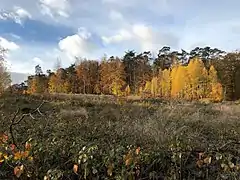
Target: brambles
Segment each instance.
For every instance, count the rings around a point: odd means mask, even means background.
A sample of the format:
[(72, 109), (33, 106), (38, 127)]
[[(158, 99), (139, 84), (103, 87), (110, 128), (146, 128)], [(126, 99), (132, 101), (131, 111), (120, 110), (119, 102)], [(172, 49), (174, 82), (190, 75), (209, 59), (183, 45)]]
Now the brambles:
[[(28, 175), (31, 174), (27, 167), (28, 166), (33, 163), (33, 159), (31, 146), (30, 141), (26, 142), (24, 149), (22, 150), (17, 149), (15, 145), (14, 144), (10, 144), (9, 141), (8, 135), (7, 135), (3, 133), (0, 137), (0, 168), (4, 173), (4, 170), (12, 169), (14, 175), (19, 178), (24, 172), (27, 176)], [(23, 171), (26, 169), (26, 172)]]

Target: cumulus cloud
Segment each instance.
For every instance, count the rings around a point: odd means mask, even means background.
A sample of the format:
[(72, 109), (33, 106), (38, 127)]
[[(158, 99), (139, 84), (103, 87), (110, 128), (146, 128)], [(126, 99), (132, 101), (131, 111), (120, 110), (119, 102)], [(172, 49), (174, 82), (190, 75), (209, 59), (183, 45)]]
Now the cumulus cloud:
[(137, 24), (133, 25), (132, 29), (133, 33), (139, 37), (140, 38), (146, 40), (150, 40), (152, 39), (152, 35), (153, 33), (150, 27), (147, 26), (143, 24)]
[(115, 43), (119, 43), (123, 41), (130, 40), (132, 37), (132, 33), (127, 30), (123, 29), (119, 30), (117, 34), (112, 36), (106, 37), (108, 36), (102, 36), (102, 39), (104, 43), (108, 44)]
[(154, 51), (161, 47), (161, 46), (168, 45), (174, 45), (178, 44), (178, 38), (173, 35), (170, 33), (165, 32), (161, 31), (157, 31), (150, 26), (148, 26), (144, 24), (135, 24), (126, 29), (122, 29), (118, 31), (115, 35), (111, 36), (102, 36), (102, 40), (107, 44), (114, 44), (118, 43), (118, 44), (122, 43), (126, 41), (133, 44), (134, 45), (138, 45), (141, 51), (146, 51), (151, 50), (149, 51)]
[(0, 19), (3, 20), (12, 20), (19, 24), (23, 24), (23, 21), (27, 19), (31, 19), (32, 17), (30, 13), (26, 10), (18, 6), (14, 6), (13, 10), (9, 11), (4, 11), (3, 9), (0, 13)]
[(12, 57), (11, 55), (19, 49), (20, 49), (20, 46), (14, 42), (8, 40), (2, 37), (0, 37), (0, 47), (2, 47), (8, 50), (8, 51), (5, 55), (5, 65), (9, 71), (10, 70), (12, 69), (12, 66), (13, 62)]
[(0, 46), (10, 51), (12, 51), (16, 50), (20, 48), (19, 45), (18, 45), (15, 43), (11, 41), (9, 41), (6, 39), (2, 37), (0, 37)]
[(45, 15), (47, 15), (53, 18), (56, 16), (59, 16), (67, 18), (69, 17), (69, 9), (70, 5), (68, 0), (39, 0), (40, 5), (41, 9), (41, 13)]
[(15, 6), (14, 9), (15, 14), (19, 17), (22, 18), (31, 18), (32, 17), (30, 13), (24, 9), (18, 6)]
[(132, 31), (135, 36), (135, 37), (139, 42), (141, 46), (141, 50), (145, 51), (146, 50), (155, 50), (154, 48), (154, 44), (157, 43), (158, 43), (155, 38), (159, 38), (156, 32), (153, 32), (152, 28), (147, 26), (143, 24), (136, 24), (132, 26)]
[[(80, 0), (39, 0), (35, 1), (25, 0), (4, 0), (0, 4), (0, 9), (6, 9), (0, 12), (0, 19), (9, 20), (22, 24), (28, 18), (34, 19), (34, 26), (30, 23), (19, 32), (19, 28), (14, 28), (2, 27), (1, 32), (5, 30), (0, 36), (19, 42), (21, 47), (20, 53), (11, 58), (19, 63), (14, 62), (15, 68), (22, 71), (32, 69), (33, 57), (38, 57), (45, 62), (43, 67), (51, 68), (52, 61), (59, 57), (63, 59), (63, 63), (69, 64), (68, 57), (81, 56), (89, 57), (94, 56), (99, 56), (102, 52), (113, 55), (122, 55), (125, 49), (129, 48), (141, 51), (159, 49), (165, 45), (178, 48), (190, 49), (196, 45), (203, 44), (207, 44), (213, 46), (218, 46), (223, 49), (234, 49), (238, 47), (238, 40), (240, 36), (239, 23), (240, 12), (238, 9), (240, 1), (234, 0), (231, 3), (212, 1), (205, 6), (206, 2), (183, 0), (121, 0), (90, 0), (86, 1)], [(46, 27), (50, 32), (54, 27), (56, 32), (64, 31), (64, 33), (50, 33), (52, 38), (46, 38)], [(61, 50), (61, 54), (57, 50), (55, 53), (51, 52), (45, 58), (43, 53), (49, 51), (50, 47)], [(85, 29), (80, 29), (78, 33), (73, 33), (80, 25), (88, 28), (92, 33), (89, 32)], [(34, 32), (36, 26), (40, 28), (36, 31), (39, 38), (35, 38), (29, 33)], [(10, 43), (11, 49), (17, 49), (18, 45), (14, 47), (14, 42)], [(96, 45), (99, 43), (104, 43), (105, 47), (100, 47)], [(5, 41), (0, 39), (2, 44), (9, 44)], [(50, 26), (42, 26), (44, 22)], [(29, 64), (23, 65), (27, 60)], [(13, 33), (12, 37), (7, 33)], [(32, 42), (36, 42), (37, 45), (33, 45)]]
[(70, 35), (59, 41), (58, 45), (60, 50), (66, 53), (71, 60), (74, 60), (75, 57), (80, 57), (87, 56), (95, 50), (96, 50), (96, 47), (94, 43), (91, 38), (92, 36), (93, 35), (84, 28), (79, 28), (79, 30), (77, 34)]

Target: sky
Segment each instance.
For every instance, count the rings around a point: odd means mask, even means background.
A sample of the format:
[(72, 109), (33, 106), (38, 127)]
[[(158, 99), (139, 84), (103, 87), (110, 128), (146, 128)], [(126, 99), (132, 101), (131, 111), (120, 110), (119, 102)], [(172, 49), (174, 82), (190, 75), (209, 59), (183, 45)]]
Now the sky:
[(18, 74), (25, 73), (23, 74), (34, 73), (34, 66), (40, 63), (44, 72), (48, 69), (53, 69), (57, 59), (60, 59), (62, 66), (67, 66), (75, 62), (75, 57), (94, 59), (100, 59), (105, 55), (110, 56), (112, 55), (122, 57), (127, 50), (135, 50), (136, 52), (149, 51), (155, 53), (164, 46), (171, 46), (172, 49), (177, 50), (184, 49), (189, 51), (197, 46), (209, 46), (228, 51), (233, 51), (239, 48), (240, 42), (240, 1), (236, 0), (170, 0), (1, 0), (0, 7), (0, 45), (8, 49), (9, 51), (6, 57), (9, 70)]

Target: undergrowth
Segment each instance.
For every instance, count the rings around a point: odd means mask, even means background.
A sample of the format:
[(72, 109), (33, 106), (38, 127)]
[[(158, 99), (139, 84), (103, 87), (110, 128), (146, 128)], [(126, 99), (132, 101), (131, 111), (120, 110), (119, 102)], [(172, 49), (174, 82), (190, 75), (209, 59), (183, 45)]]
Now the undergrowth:
[[(0, 130), (1, 134), (0, 145), (0, 179), (43, 179), (136, 179), (189, 179), (240, 179), (240, 155), (239, 150), (240, 122), (238, 105), (227, 104), (228, 108), (220, 108), (224, 104), (211, 104), (171, 102), (159, 100), (124, 100), (118, 101), (110, 97), (82, 96), (75, 98), (66, 98), (30, 96), (5, 96), (0, 99)], [(35, 120), (28, 115), (14, 128), (12, 134), (9, 131), (10, 121), (17, 109), (23, 107), (36, 108), (43, 100), (47, 101), (41, 108), (41, 112), (45, 115), (33, 114)], [(17, 144), (13, 144), (12, 135), (13, 135)], [(21, 112), (16, 118), (21, 118)]]

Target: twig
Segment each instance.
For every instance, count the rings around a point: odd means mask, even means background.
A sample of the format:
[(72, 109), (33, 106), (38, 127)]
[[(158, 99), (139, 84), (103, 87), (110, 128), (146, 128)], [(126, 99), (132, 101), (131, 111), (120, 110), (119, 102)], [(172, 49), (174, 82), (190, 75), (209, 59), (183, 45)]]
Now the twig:
[[(38, 112), (39, 114), (43, 116), (43, 115), (40, 110), (40, 109), (45, 102), (44, 100), (35, 110), (30, 113), (33, 113)], [(29, 112), (28, 114), (30, 114)]]
[(217, 149), (221, 150), (228, 145), (232, 144), (239, 145), (240, 145), (240, 142), (234, 141), (230, 141), (226, 143), (219, 148)]
[(0, 107), (0, 109), (4, 107), (5, 104), (3, 102)]

